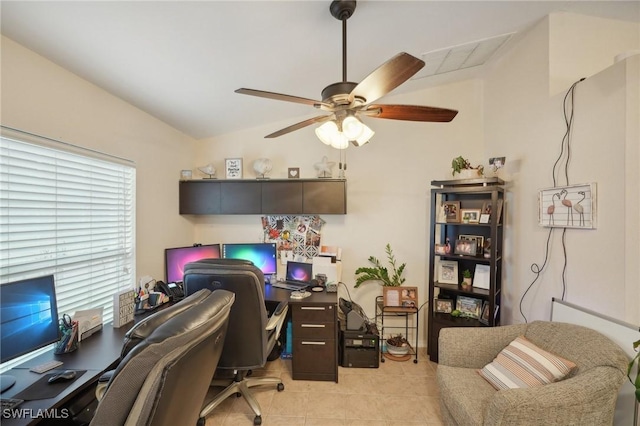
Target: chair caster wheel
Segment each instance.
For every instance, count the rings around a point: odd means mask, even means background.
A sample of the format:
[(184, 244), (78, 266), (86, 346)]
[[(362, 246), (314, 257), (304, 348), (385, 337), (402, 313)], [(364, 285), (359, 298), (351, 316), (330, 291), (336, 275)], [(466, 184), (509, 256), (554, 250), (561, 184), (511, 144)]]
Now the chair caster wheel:
[(280, 383), (278, 383), (277, 386), (277, 391), (280, 392), (284, 390), (284, 384)]
[(416, 360), (415, 358), (413, 361), (414, 364), (417, 364), (418, 362), (417, 358)]
[(205, 426), (206, 422), (206, 419), (204, 418), (199, 418), (196, 424), (196, 426)]
[(262, 424), (262, 420), (261, 416), (256, 416), (254, 419), (253, 423), (257, 426)]

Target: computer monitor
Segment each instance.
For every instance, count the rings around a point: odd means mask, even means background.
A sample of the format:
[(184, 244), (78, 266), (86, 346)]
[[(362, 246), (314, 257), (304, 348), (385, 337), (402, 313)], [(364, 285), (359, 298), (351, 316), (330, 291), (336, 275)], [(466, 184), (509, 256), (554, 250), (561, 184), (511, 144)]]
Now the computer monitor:
[(220, 244), (210, 244), (208, 245), (199, 245), (187, 247), (171, 248), (165, 249), (165, 278), (167, 283), (183, 282), (184, 266), (188, 263), (211, 258), (216, 259), (221, 257)]
[(275, 243), (234, 243), (230, 244), (223, 244), (223, 258), (238, 259), (248, 260), (252, 262), (262, 271), (265, 276), (272, 275), (277, 273), (277, 249)]
[[(56, 342), (59, 338), (59, 328), (57, 304), (55, 290), (54, 275), (49, 275), (7, 283), (0, 285), (0, 364)], [(15, 384), (15, 377), (3, 374), (0, 378), (0, 393)]]

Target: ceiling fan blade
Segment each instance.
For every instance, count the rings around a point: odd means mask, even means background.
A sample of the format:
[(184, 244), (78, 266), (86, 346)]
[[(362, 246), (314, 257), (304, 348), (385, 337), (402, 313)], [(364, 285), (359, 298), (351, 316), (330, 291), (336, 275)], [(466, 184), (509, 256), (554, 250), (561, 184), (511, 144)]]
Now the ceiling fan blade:
[(398, 105), (372, 104), (359, 113), (376, 118), (412, 121), (433, 122), (449, 122), (457, 115), (458, 111), (449, 109), (425, 106), (407, 105)]
[(248, 95), (277, 100), (298, 103), (312, 106), (318, 108), (322, 106), (332, 107), (331, 106), (320, 101), (299, 97), (283, 94), (272, 92), (251, 89), (245, 88), (241, 88), (234, 91), (236, 93)]
[(283, 135), (300, 129), (313, 124), (327, 121), (332, 118), (332, 115), (324, 115), (320, 116), (314, 117), (292, 125), (270, 134), (264, 137), (267, 138), (275, 138)]
[(354, 88), (349, 96), (350, 103), (357, 97), (365, 99), (366, 103), (370, 103), (380, 98), (390, 92), (403, 83), (425, 66), (425, 62), (405, 52), (401, 52), (383, 64), (371, 73)]

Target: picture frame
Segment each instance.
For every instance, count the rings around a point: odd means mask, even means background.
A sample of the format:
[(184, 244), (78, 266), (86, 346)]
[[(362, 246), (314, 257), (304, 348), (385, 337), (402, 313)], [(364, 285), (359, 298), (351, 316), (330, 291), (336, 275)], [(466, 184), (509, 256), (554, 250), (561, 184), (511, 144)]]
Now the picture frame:
[(480, 224), (486, 224), (490, 223), (490, 214), (481, 213), (479, 221)]
[(418, 307), (418, 287), (406, 287), (402, 286), (404, 287), (400, 287), (401, 291), (401, 301), (400, 305), (404, 308), (417, 309)]
[(438, 267), (438, 282), (444, 284), (459, 284), (458, 267), (458, 261), (440, 260)]
[(243, 158), (225, 158), (225, 175), (227, 179), (242, 179), (243, 175)]
[(490, 266), (483, 264), (476, 264), (474, 273), (473, 278), (473, 286), (476, 288), (488, 290), (490, 289)]
[(192, 170), (181, 170), (181, 180), (191, 180), (192, 178)]
[(458, 255), (471, 256), (476, 256), (477, 250), (477, 243), (475, 240), (457, 239), (455, 245), (454, 253)]
[(478, 320), (482, 323), (486, 325), (490, 324), (489, 323), (490, 318), (489, 307), (489, 303), (490, 302), (486, 301), (483, 304), (481, 314)]
[(470, 241), (475, 241), (476, 243), (476, 250), (475, 255), (479, 255), (482, 254), (483, 249), (484, 245), (484, 238), (483, 236), (475, 235), (460, 235), (459, 234), (458, 239)]
[(384, 286), (383, 289), (383, 305), (386, 307), (402, 307), (401, 294), (401, 287), (394, 287)]
[(288, 171), (287, 175), (289, 179), (290, 178), (295, 179), (300, 177), (300, 171), (299, 167), (290, 167), (289, 169), (288, 167)]
[(456, 300), (456, 309), (462, 312), (463, 315), (469, 317), (477, 319), (480, 317), (482, 309), (483, 300), (469, 297), (465, 296), (458, 296)]
[(459, 223), (461, 218), (460, 213), (460, 201), (444, 201), (442, 204), (444, 210), (445, 218), (447, 223)]
[(434, 253), (438, 255), (446, 255), (446, 244), (435, 244), (434, 247)]
[(451, 313), (453, 310), (453, 300), (451, 299), (435, 299), (435, 312), (438, 313)]
[(481, 209), (461, 209), (460, 211), (461, 219), (463, 223), (479, 223), (480, 216), (481, 212)]
[(500, 223), (500, 220), (502, 215), (503, 199), (497, 199), (496, 209), (493, 209), (491, 201), (484, 202), (481, 211), (481, 215), (489, 215), (485, 222), (481, 221), (478, 223), (489, 223), (492, 214), (495, 213), (497, 216), (496, 223)]
[(588, 229), (596, 229), (597, 222), (596, 207), (596, 183), (583, 184), (568, 186), (561, 186), (540, 190), (538, 198), (539, 198), (538, 216), (540, 226), (545, 227), (554, 227)]

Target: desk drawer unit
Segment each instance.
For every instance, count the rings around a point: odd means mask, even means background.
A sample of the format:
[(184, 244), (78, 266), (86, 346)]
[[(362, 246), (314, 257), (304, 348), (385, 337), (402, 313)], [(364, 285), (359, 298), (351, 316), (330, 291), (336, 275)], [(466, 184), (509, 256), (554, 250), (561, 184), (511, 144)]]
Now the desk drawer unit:
[(292, 306), (293, 342), (292, 379), (308, 380), (337, 381), (337, 335), (336, 304), (307, 304), (303, 302)]

